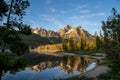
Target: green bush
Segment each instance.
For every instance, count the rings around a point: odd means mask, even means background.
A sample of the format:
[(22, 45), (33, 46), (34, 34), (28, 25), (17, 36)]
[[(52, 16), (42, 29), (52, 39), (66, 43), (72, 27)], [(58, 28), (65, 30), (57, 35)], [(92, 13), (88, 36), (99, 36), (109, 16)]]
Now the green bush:
[(24, 34), (28, 35), (32, 34), (30, 26), (24, 25), (24, 26), (21, 30), (20, 32)]
[(10, 47), (10, 50), (14, 53), (19, 55), (23, 55), (24, 53), (29, 51), (29, 46), (25, 43), (21, 41), (13, 43)]

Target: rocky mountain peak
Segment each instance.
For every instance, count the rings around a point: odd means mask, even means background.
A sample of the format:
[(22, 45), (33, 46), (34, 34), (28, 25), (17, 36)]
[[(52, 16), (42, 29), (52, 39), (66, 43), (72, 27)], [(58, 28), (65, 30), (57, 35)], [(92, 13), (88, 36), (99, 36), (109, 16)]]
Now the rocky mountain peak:
[(31, 31), (36, 34), (37, 34), (42, 37), (56, 37), (56, 38), (60, 37), (58, 33), (51, 30), (48, 30), (48, 31), (43, 28), (39, 27), (40, 28), (36, 28)]
[(68, 30), (72, 28), (70, 25), (67, 25), (63, 28), (66, 30)]
[(39, 36), (44, 37), (50, 37), (59, 38), (63, 36), (66, 38), (75, 37), (76, 38), (80, 38), (81, 34), (82, 34), (87, 37), (89, 38), (93, 38), (91, 37), (93, 36), (86, 31), (80, 26), (76, 27), (71, 27), (70, 25), (66, 25), (66, 26), (62, 28), (56, 32), (51, 30), (46, 30), (42, 28), (37, 28), (33, 29), (33, 31), (32, 32), (39, 35)]
[(32, 29), (32, 32), (38, 34), (40, 32), (45, 32), (47, 31), (43, 28), (39, 27)]
[(69, 31), (72, 27), (69, 25), (67, 25), (61, 29), (57, 31), (60, 35), (63, 35)]

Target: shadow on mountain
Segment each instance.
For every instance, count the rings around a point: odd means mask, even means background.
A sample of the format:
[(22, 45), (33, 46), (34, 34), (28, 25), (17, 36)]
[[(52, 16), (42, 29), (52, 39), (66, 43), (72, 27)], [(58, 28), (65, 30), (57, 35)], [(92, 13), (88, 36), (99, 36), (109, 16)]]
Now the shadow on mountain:
[(57, 44), (62, 43), (62, 39), (61, 38), (49, 37), (42, 37), (36, 34), (32, 33), (31, 35), (26, 35), (22, 34), (20, 35), (26, 43), (28, 43), (29, 46), (31, 46), (29, 47), (33, 49), (39, 46), (50, 44)]

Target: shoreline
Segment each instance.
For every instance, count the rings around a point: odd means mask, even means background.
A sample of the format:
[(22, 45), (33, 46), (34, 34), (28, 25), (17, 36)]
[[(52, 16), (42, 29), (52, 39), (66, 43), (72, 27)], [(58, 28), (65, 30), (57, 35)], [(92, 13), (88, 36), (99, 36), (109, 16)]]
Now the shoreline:
[[(101, 65), (96, 65), (94, 68), (84, 73), (76, 75), (78, 77), (80, 77), (85, 76), (89, 78), (93, 78), (96, 79), (97, 77), (98, 76), (103, 73), (108, 72), (106, 71), (110, 70), (107, 66)], [(63, 52), (54, 50), (41, 50), (37, 52), (41, 53), (40, 54), (42, 53), (41, 52), (44, 52), (51, 53), (55, 55), (55, 54), (64, 56), (65, 55), (76, 55), (72, 53)], [(37, 50), (30, 50), (34, 52), (35, 51)], [(99, 59), (99, 57), (94, 57), (98, 59)], [(86, 55), (89, 56), (91, 55)], [(43, 53), (41, 54), (45, 54)], [(85, 54), (84, 56), (86, 56)], [(82, 54), (82, 56), (83, 56), (83, 55)], [(105, 57), (104, 56), (104, 58), (105, 58)], [(101, 59), (102, 58), (100, 58), (100, 59)]]
[(96, 67), (91, 70), (81, 74), (77, 75), (79, 77), (86, 76), (84, 77), (92, 78), (96, 79), (98, 75), (99, 76), (101, 74), (105, 73), (109, 70), (110, 70), (107, 66), (99, 65), (98, 65)]

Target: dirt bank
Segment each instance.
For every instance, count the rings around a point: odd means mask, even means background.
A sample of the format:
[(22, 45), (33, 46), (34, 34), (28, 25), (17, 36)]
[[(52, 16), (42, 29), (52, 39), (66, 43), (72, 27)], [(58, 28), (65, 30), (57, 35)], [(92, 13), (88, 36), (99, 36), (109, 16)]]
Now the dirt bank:
[(89, 78), (95, 78), (96, 80), (96, 77), (103, 73), (107, 72), (109, 69), (107, 66), (96, 66), (95, 68), (85, 73), (78, 75), (79, 77), (84, 76), (88, 77)]

